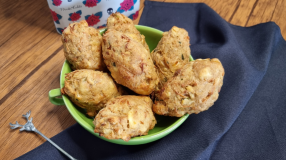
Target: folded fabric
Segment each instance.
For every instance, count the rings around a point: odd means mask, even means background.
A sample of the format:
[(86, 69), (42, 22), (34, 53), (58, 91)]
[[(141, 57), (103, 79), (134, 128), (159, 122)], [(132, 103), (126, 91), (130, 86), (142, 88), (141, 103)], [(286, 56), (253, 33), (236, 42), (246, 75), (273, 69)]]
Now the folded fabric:
[[(52, 140), (77, 159), (193, 159), (286, 159), (286, 52), (286, 43), (282, 37), (278, 26), (272, 22), (261, 24), (251, 27), (240, 27), (229, 24), (210, 8), (204, 4), (184, 4), (152, 2), (146, 0), (144, 9), (139, 24), (152, 27), (164, 31), (169, 31), (173, 25), (188, 30), (191, 41), (191, 53), (194, 58), (219, 58), (225, 69), (224, 83), (217, 101), (209, 110), (198, 114), (193, 114), (177, 129), (169, 135), (157, 141), (147, 144), (135, 146), (125, 146), (109, 143), (98, 138), (89, 133), (77, 124), (73, 126), (52, 138)], [(47, 142), (46, 142), (37, 148), (18, 158), (19, 159), (68, 159)]]

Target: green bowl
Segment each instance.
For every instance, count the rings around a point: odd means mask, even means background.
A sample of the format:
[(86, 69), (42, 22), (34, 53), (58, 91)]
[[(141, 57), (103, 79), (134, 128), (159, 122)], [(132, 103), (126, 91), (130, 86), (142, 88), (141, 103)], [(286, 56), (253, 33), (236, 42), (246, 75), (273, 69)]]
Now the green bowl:
[[(62, 98), (58, 98), (61, 96), (60, 89), (54, 89), (49, 92), (49, 96), (50, 100), (53, 104), (59, 105), (63, 105), (65, 104), (69, 112), (80, 125), (92, 134), (106, 141), (113, 143), (124, 145), (137, 145), (149, 143), (164, 137), (169, 134), (177, 128), (187, 119), (189, 115), (187, 114), (179, 118), (177, 117), (171, 117), (155, 115), (157, 123), (153, 129), (148, 132), (148, 135), (136, 137), (131, 138), (128, 142), (118, 139), (112, 140), (101, 137), (98, 133), (94, 133), (94, 128), (93, 119), (85, 115), (85, 110), (77, 106), (70, 101), (66, 95), (63, 95)], [(144, 26), (136, 25), (136, 27), (140, 32), (140, 33), (144, 35), (147, 43), (151, 51), (156, 47), (162, 36), (162, 31), (149, 27)], [(71, 72), (70, 64), (66, 61), (65, 61), (62, 68), (60, 78), (60, 87), (63, 88), (64, 86), (65, 74)], [(102, 34), (107, 30), (105, 28), (99, 32)], [(190, 55), (190, 60), (193, 60), (191, 56)]]

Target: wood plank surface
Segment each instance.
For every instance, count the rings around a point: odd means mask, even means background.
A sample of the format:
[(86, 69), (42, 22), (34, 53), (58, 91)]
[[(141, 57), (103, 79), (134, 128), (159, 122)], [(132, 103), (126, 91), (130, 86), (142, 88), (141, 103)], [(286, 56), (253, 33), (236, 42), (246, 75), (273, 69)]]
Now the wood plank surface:
[[(62, 44), (60, 39), (60, 35), (56, 32), (47, 2), (46, 0), (29, 1), (7, 0), (0, 0), (0, 22), (1, 26), (0, 33), (0, 66), (1, 70), (0, 75), (0, 139), (0, 159), (13, 159), (18, 157), (42, 144), (45, 140), (38, 135), (25, 132), (14, 131), (9, 128), (9, 122), (15, 123), (17, 120), (21, 125), (26, 122), (21, 116), (31, 109), (34, 125), (45, 135), (50, 138), (72, 125), (76, 123), (65, 107), (53, 105), (49, 102), (48, 93), (51, 89), (59, 88), (59, 78), (62, 65), (65, 59), (62, 49)], [(205, 3), (220, 15), (224, 19), (232, 24), (240, 26), (252, 26), (261, 23), (272, 21), (279, 25), (284, 39), (286, 38), (286, 24), (285, 20), (286, 14), (286, 1), (282, 0), (156, 0), (169, 3)], [(144, 8), (144, 0), (140, 0), (139, 18), (133, 21), (138, 24)]]

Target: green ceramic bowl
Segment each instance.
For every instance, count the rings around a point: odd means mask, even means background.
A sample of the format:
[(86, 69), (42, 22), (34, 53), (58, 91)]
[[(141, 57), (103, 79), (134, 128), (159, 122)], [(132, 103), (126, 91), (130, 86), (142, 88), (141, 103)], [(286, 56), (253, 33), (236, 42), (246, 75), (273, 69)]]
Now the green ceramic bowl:
[[(65, 104), (69, 112), (80, 125), (92, 134), (106, 141), (113, 143), (124, 145), (137, 145), (149, 143), (164, 137), (169, 134), (182, 124), (188, 117), (189, 115), (187, 114), (180, 118), (155, 115), (157, 122), (154, 128), (148, 132), (148, 135), (144, 136), (135, 137), (131, 138), (128, 142), (126, 142), (120, 139), (110, 140), (100, 136), (98, 133), (94, 133), (94, 129), (93, 118), (86, 116), (84, 109), (78, 107), (69, 100), (67, 96), (58, 97), (61, 96), (60, 88), (57, 89), (54, 89), (49, 92), (49, 98), (52, 103), (58, 105), (63, 105)], [(162, 31), (152, 28), (144, 26), (137, 25), (136, 27), (140, 32), (140, 33), (144, 35), (147, 43), (151, 51), (156, 47), (162, 36)], [(62, 68), (60, 78), (60, 87), (63, 88), (65, 78), (65, 74), (71, 72), (71, 69), (68, 62), (65, 61)], [(105, 29), (101, 30), (101, 34), (105, 33)], [(191, 56), (189, 60), (193, 60)]]

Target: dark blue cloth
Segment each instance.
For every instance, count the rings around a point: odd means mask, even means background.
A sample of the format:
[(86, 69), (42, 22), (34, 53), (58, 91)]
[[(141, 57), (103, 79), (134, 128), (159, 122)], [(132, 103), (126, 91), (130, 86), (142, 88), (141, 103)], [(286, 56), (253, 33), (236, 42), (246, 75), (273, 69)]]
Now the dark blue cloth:
[[(152, 2), (146, 1), (144, 10), (139, 24), (152, 27), (164, 31), (170, 30), (172, 26), (178, 26), (187, 30), (191, 39), (191, 53), (194, 58), (216, 58), (220, 59), (225, 69), (224, 83), (220, 93), (219, 98), (209, 110), (198, 114), (193, 114), (176, 130), (169, 135), (157, 141), (147, 144), (136, 146), (123, 146), (106, 142), (90, 134), (77, 124), (71, 127), (51, 139), (73, 156), (79, 159), (201, 159), (286, 159), (286, 42), (282, 37), (278, 26), (272, 22), (261, 24), (249, 28), (235, 26), (228, 23), (205, 4), (183, 4)], [(67, 159), (47, 142), (18, 159)]]

